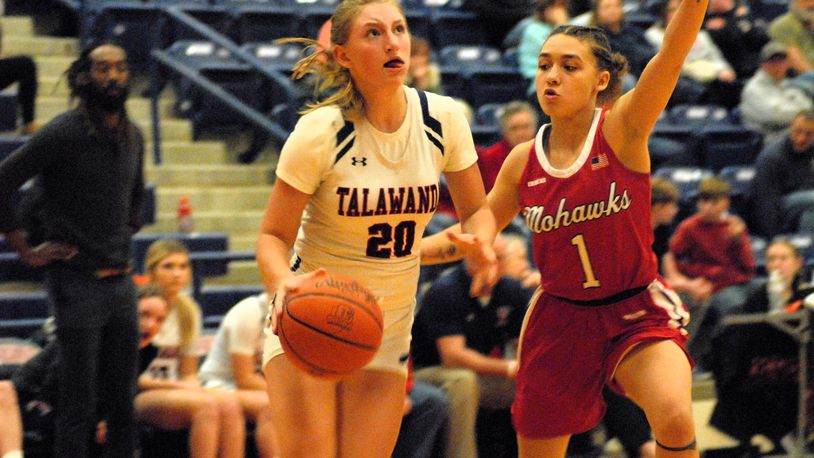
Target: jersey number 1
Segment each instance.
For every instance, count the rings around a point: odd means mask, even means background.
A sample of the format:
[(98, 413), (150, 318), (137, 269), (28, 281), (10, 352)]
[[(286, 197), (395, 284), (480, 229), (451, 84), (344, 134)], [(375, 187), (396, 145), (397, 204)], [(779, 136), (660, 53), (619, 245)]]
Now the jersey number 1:
[[(410, 254), (415, 240), (415, 229), (416, 225), (415, 221), (403, 221), (393, 228), (390, 224), (385, 223), (381, 223), (370, 226), (368, 230), (370, 237), (367, 244), (366, 255), (370, 257), (389, 259), (393, 254), (397, 257), (403, 257)], [(392, 250), (389, 246), (392, 241)]]
[(595, 277), (583, 236), (582, 234), (578, 234), (571, 239), (571, 244), (577, 247), (578, 252), (582, 268), (584, 272), (586, 279), (582, 284), (584, 289), (599, 287), (601, 282)]

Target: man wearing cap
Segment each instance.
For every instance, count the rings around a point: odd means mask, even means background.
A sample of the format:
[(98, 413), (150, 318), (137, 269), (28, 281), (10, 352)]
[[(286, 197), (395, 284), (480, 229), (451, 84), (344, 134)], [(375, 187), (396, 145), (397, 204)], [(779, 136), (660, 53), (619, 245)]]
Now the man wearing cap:
[(786, 47), (779, 42), (771, 41), (762, 48), (760, 53), (761, 63), (760, 68), (747, 82), (742, 93), (740, 106), (742, 121), (746, 126), (759, 132), (764, 135), (764, 144), (772, 143), (784, 137), (795, 115), (802, 111), (812, 109), (812, 99), (790, 79), (785, 76), (789, 70), (789, 61)]
[(768, 31), (771, 39), (784, 45), (787, 49), (790, 67), (798, 73), (804, 73), (814, 71), (814, 32), (814, 0), (791, 0), (788, 12), (777, 17), (770, 23)]

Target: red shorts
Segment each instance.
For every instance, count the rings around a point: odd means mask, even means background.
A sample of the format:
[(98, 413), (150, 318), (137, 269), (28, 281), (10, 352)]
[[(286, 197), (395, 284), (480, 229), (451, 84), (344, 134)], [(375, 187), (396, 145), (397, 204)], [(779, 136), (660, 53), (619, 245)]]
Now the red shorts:
[(513, 421), (516, 431), (523, 437), (539, 439), (579, 433), (590, 429), (598, 423), (606, 411), (601, 389), (607, 383), (616, 391), (623, 394), (621, 387), (613, 380), (615, 369), (628, 349), (644, 341), (671, 339), (685, 351), (686, 332), (683, 328), (690, 318), (678, 295), (658, 280), (656, 280), (635, 296), (611, 304), (596, 306), (577, 305), (544, 293), (536, 295), (526, 315), (521, 334), (516, 396), (512, 408)]

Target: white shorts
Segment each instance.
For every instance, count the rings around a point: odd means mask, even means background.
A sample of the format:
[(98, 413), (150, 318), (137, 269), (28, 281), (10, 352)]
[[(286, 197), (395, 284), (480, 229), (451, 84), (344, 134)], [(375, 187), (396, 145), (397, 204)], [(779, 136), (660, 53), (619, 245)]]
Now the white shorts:
[[(414, 318), (415, 300), (408, 306), (383, 312), (384, 331), (381, 346), (373, 358), (363, 369), (368, 370), (377, 370), (395, 372), (406, 376), (411, 338), (411, 330)], [(264, 327), (265, 339), (262, 368), (273, 358), (285, 353), (278, 336), (272, 333), (270, 326)]]

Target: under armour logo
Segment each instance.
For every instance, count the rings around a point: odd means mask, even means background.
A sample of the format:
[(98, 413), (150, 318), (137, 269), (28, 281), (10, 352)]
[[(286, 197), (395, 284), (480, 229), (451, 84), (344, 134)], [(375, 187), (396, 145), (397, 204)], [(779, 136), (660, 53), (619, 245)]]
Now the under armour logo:
[(362, 159), (357, 159), (356, 157), (352, 157), (351, 159), (352, 161), (352, 165), (355, 166), (359, 163), (363, 166), (366, 166), (366, 157), (360, 158)]

